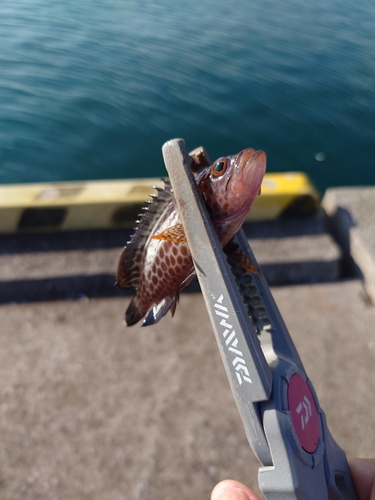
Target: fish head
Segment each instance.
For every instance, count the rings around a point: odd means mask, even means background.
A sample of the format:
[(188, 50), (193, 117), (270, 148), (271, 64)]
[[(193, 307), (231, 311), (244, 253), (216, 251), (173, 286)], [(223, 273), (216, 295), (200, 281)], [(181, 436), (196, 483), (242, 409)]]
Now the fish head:
[(248, 148), (235, 155), (231, 156), (218, 158), (211, 166), (206, 168), (196, 179), (201, 194), (204, 199), (220, 241), (224, 245), (233, 237), (240, 228), (260, 191), (261, 185), (266, 169), (266, 154), (262, 151)]

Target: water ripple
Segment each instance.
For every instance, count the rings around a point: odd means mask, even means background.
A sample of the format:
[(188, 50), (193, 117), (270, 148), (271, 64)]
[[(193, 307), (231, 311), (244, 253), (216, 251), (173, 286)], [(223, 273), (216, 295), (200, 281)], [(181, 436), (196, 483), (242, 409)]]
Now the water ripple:
[[(374, 158), (375, 104), (375, 6), (368, 2), (344, 5), (339, 0), (310, 2), (297, 0), (239, 0), (234, 6), (223, 0), (191, 1), (186, 2), (131, 0), (126, 2), (97, 0), (32, 0), (3, 0), (0, 4), (0, 35), (3, 42), (0, 54), (0, 183), (55, 180), (153, 176), (164, 174), (160, 151), (161, 144), (170, 137), (183, 136), (191, 148), (203, 143), (213, 157), (229, 154), (248, 146), (266, 149), (269, 160), (269, 170), (305, 170), (322, 190), (329, 185), (358, 184), (375, 184)], [(325, 153), (325, 161), (316, 161), (317, 152)]]

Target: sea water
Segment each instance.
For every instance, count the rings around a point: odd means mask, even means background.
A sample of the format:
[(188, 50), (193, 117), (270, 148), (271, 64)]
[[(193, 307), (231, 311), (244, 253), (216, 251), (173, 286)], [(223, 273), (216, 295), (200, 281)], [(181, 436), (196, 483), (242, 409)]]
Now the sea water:
[(1, 0), (0, 8), (0, 184), (63, 180), (128, 178), (165, 175), (160, 146), (169, 138), (184, 137), (188, 150), (203, 145), (213, 159), (251, 147), (267, 151), (269, 171), (306, 171), (321, 191), (330, 186), (375, 184), (375, 2), (362, 0), (238, 0), (234, 3), (223, 0), (157, 0)]

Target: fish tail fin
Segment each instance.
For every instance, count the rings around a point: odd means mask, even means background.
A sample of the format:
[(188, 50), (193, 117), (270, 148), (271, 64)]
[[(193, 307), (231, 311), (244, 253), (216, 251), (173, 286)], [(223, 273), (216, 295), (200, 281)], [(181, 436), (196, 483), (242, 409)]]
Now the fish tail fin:
[(135, 324), (143, 318), (147, 311), (142, 310), (140, 306), (139, 302), (136, 297), (134, 297), (128, 307), (125, 314), (125, 321), (127, 325), (127, 326), (131, 326)]
[(170, 310), (173, 318), (176, 308), (177, 304), (179, 300), (179, 293), (174, 294), (176, 295), (168, 296), (163, 299), (157, 304), (152, 307), (148, 312), (141, 326), (147, 326), (155, 324)]

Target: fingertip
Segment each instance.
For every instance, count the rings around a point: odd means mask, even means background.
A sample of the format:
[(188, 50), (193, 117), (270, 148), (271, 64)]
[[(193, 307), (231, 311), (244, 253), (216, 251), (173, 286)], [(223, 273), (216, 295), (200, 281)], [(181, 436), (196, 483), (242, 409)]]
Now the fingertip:
[(231, 480), (224, 480), (216, 485), (211, 495), (211, 500), (259, 500), (259, 497), (251, 490), (248, 487), (237, 481)]
[(349, 463), (353, 480), (360, 500), (375, 499), (375, 459), (351, 459)]

